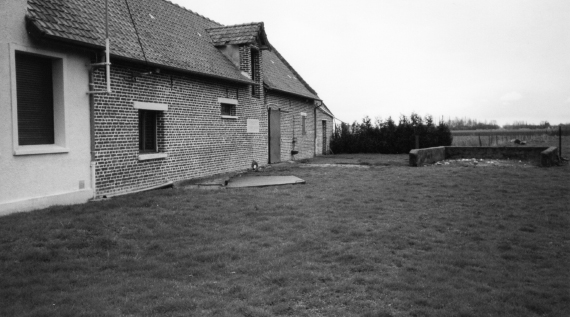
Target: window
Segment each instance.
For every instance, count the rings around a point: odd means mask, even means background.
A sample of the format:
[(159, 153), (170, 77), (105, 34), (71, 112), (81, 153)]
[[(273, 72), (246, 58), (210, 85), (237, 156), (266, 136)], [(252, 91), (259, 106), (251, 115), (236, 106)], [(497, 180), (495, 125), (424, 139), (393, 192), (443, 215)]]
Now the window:
[(164, 111), (168, 111), (168, 105), (166, 104), (138, 102), (134, 102), (134, 108), (138, 110), (138, 121), (139, 143), (139, 155), (138, 157), (139, 161), (146, 160), (164, 158), (168, 156), (160, 147), (161, 129), (159, 123)]
[(143, 110), (139, 110), (139, 151), (142, 153), (154, 153), (158, 152), (157, 141), (157, 111)]
[(65, 55), (10, 43), (9, 45), (10, 71), (12, 118), (12, 133), (13, 155), (23, 155), (68, 153), (69, 149), (66, 146), (65, 104), (64, 100), (65, 92), (64, 82), (65, 70)]
[(221, 106), (221, 115), (224, 116), (235, 116), (236, 114), (236, 112), (235, 105), (231, 104), (226, 104), (222, 103)]
[(237, 110), (238, 100), (234, 99), (226, 98), (218, 98), (218, 103), (220, 106), (220, 110), (221, 118), (224, 119), (237, 119)]
[(41, 56), (16, 52), (16, 82), (18, 106), (17, 108), (18, 140), (18, 145), (31, 145), (54, 144), (54, 113), (52, 71), (52, 59)]
[[(252, 81), (253, 81), (257, 83), (259, 79), (258, 68), (259, 58), (259, 54), (256, 49), (252, 49), (251, 52), (251, 75)], [(257, 96), (258, 96), (257, 90), (259, 87), (259, 85), (255, 84), (253, 85), (252, 86), (252, 96), (256, 97)]]
[(306, 131), (306, 113), (301, 112), (303, 113), (301, 113), (302, 119), (302, 135), (306, 135), (307, 134)]

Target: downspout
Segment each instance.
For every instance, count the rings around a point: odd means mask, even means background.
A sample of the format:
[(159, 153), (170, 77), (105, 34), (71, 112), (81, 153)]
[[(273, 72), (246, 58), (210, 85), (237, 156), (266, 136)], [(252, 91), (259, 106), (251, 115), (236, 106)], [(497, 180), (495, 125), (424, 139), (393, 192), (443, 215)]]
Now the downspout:
[[(96, 181), (95, 183), (96, 175), (95, 173), (96, 169), (95, 146), (95, 108), (94, 95), (89, 93), (89, 102), (90, 124), (90, 154), (91, 158), (90, 160), (91, 182), (91, 188), (93, 192), (93, 200), (96, 196)], [(90, 67), (89, 72), (89, 87), (93, 86), (94, 78), (93, 71)]]
[[(96, 182), (96, 167), (97, 163), (96, 161), (95, 122), (95, 94), (111, 94), (110, 69), (110, 51), (109, 28), (109, 19), (108, 0), (105, 0), (105, 62), (90, 64), (88, 75), (88, 81), (89, 88), (87, 93), (89, 96), (90, 129), (90, 163), (92, 198), (95, 199), (97, 195)], [(105, 66), (106, 72), (106, 91), (94, 91), (95, 84), (93, 68), (102, 66)]]
[(315, 106), (314, 109), (314, 145), (314, 152), (313, 157), (316, 157), (317, 137), (317, 123), (316, 125), (317, 117), (317, 106)]
[(108, 0), (106, 0), (105, 3), (106, 16), (105, 27), (105, 32), (106, 40), (105, 38), (106, 52), (106, 58), (105, 58), (107, 89), (107, 93), (110, 94), (111, 92), (110, 71), (110, 50), (109, 29), (109, 17)]

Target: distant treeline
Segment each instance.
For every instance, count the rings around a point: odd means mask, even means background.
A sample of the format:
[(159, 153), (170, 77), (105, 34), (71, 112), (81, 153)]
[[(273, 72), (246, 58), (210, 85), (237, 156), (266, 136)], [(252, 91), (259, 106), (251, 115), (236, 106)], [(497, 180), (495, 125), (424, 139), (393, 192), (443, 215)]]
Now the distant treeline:
[(570, 123), (565, 123), (567, 124), (563, 124), (551, 126), (550, 127), (546, 129), (548, 135), (556, 136), (557, 135), (561, 132), (563, 136), (569, 136), (570, 134)]
[(381, 153), (386, 154), (409, 153), (410, 150), (415, 148), (415, 135), (419, 136), (419, 144), (421, 148), (440, 146), (449, 146), (452, 142), (452, 136), (449, 127), (442, 121), (435, 125), (432, 117), (428, 115), (424, 118), (413, 112), (409, 118), (404, 115), (400, 116), (398, 124), (390, 117), (386, 121), (377, 120), (372, 124), (370, 117), (365, 117), (360, 124), (356, 122), (350, 124), (342, 123), (336, 126), (330, 145), (332, 152), (336, 154), (345, 153)]
[(488, 123), (486, 121), (480, 122), (475, 119), (465, 118), (456, 118), (454, 119), (448, 119), (447, 124), (450, 130), (482, 130), (501, 129), (494, 119)]
[(527, 122), (521, 121), (514, 121), (513, 124), (507, 124), (502, 127), (505, 129), (546, 129), (550, 127), (552, 127), (551, 126), (548, 121), (543, 121), (539, 123), (541, 124), (528, 124)]
[[(543, 121), (538, 124), (530, 124), (524, 121), (515, 121), (511, 124), (506, 124), (500, 127), (495, 120), (480, 122), (475, 119), (467, 118), (456, 118), (454, 119), (447, 119), (447, 125), (450, 130), (454, 131), (473, 130), (491, 130), (504, 129), (508, 130), (525, 129), (553, 129), (559, 126), (557, 125), (553, 126), (547, 121)], [(570, 123), (565, 124), (560, 124), (564, 127), (570, 127)]]

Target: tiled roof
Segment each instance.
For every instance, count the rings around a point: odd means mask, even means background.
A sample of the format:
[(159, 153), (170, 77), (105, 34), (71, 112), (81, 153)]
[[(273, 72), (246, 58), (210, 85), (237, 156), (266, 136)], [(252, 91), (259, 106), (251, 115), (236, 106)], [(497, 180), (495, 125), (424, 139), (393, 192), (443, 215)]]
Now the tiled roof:
[[(234, 45), (255, 43), (260, 42), (264, 46), (268, 45), (265, 35), (263, 24), (264, 23), (261, 22), (255, 23), (227, 26), (223, 26), (207, 29), (212, 41), (215, 46), (226, 45)], [(263, 38), (258, 39), (259, 35)]]
[(274, 47), (269, 51), (263, 51), (262, 55), (263, 57), (264, 84), (270, 89), (271, 89), (294, 94), (313, 99), (320, 99), (315, 92), (292, 67), (279, 53)]
[[(207, 29), (220, 26), (219, 24), (165, 0), (109, 0), (109, 31), (111, 55), (142, 61), (146, 60), (151, 64), (160, 65), (207, 75), (240, 81), (249, 82), (231, 62), (212, 45)], [(105, 1), (83, 0), (28, 0), (28, 18), (35, 27), (47, 37), (91, 46), (104, 47), (105, 33)], [(143, 50), (138, 41), (136, 31), (138, 31)]]
[[(109, 35), (112, 56), (125, 58), (148, 63), (154, 66), (162, 66), (209, 76), (250, 83), (252, 82), (242, 75), (239, 69), (214, 46), (218, 45), (252, 43), (270, 47), (265, 34), (263, 23), (254, 23), (230, 26), (225, 26), (165, 0), (109, 0)], [(32, 27), (44, 37), (102, 49), (105, 44), (105, 0), (28, 0), (28, 9), (27, 20)], [(287, 62), (276, 50), (263, 50), (264, 82), (268, 88), (314, 99), (319, 99), (316, 93)]]

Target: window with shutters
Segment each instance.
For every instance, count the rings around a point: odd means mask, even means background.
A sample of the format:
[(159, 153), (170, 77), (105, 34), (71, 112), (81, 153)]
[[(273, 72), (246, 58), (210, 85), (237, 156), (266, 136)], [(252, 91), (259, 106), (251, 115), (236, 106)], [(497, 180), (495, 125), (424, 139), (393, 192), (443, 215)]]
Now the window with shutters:
[(33, 48), (25, 47), (10, 43), (10, 49), (12, 105), (12, 116), (14, 155), (25, 155), (59, 153), (66, 153), (70, 151), (66, 147), (64, 91), (65, 55)]
[(52, 70), (52, 59), (40, 56), (16, 52), (16, 80), (18, 107), (17, 111), (18, 135), (18, 145), (54, 144), (54, 116)]

